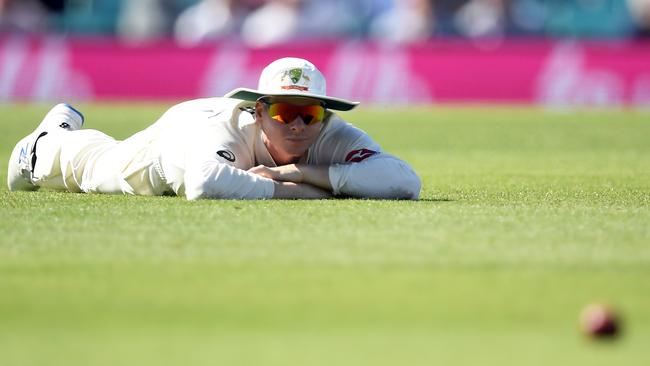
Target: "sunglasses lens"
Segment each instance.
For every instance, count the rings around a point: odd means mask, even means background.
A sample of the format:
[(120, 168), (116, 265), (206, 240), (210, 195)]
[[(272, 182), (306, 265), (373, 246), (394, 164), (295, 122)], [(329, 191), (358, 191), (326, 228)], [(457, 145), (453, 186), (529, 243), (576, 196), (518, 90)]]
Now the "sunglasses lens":
[(323, 107), (319, 105), (298, 106), (287, 103), (272, 103), (269, 108), (269, 115), (278, 122), (286, 124), (292, 122), (296, 117), (301, 117), (304, 123), (308, 125), (314, 124), (322, 121), (324, 117), (325, 111)]

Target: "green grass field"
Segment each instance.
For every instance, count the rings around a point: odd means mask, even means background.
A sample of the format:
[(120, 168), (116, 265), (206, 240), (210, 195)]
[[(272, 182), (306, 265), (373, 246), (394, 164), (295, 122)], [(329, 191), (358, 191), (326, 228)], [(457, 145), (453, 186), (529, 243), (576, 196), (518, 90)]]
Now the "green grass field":
[[(43, 105), (0, 105), (0, 177), (2, 181), (0, 217), (0, 365), (388, 365), (648, 365), (650, 355), (650, 112), (615, 110), (556, 112), (520, 107), (443, 107), (362, 110), (344, 115), (371, 134), (388, 150), (410, 162), (423, 179), (422, 200), (416, 202), (352, 200), (300, 201), (188, 201), (178, 197), (149, 198), (44, 192), (10, 193), (5, 188), (7, 159), (16, 141), (31, 131), (49, 108)], [(122, 139), (152, 122), (165, 110), (166, 104), (104, 105), (80, 105), (87, 118), (86, 128), (97, 128)], [(624, 335), (613, 342), (594, 342), (578, 332), (577, 319), (581, 308), (594, 300), (612, 303), (624, 317)]]

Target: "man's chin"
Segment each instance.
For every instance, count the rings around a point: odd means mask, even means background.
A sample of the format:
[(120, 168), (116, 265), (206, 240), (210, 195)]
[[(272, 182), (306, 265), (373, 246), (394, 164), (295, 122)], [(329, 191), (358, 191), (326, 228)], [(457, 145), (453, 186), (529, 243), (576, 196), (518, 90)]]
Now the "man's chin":
[(291, 148), (285, 150), (285, 154), (295, 159), (299, 159), (301, 157), (306, 153), (307, 149), (291, 149)]
[(309, 146), (306, 142), (307, 141), (288, 140), (285, 149), (286, 152), (293, 155), (302, 155), (308, 150)]

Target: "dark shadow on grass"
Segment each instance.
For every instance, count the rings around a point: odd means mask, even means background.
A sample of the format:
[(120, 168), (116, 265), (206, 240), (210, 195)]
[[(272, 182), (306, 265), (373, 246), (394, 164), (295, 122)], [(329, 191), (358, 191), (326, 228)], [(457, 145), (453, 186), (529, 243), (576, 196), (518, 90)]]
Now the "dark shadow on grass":
[(372, 201), (395, 201), (397, 202), (401, 201), (406, 202), (454, 202), (454, 200), (447, 198), (421, 198), (417, 200), (401, 199), (376, 199), (360, 198), (354, 197), (338, 196), (330, 200), (349, 200)]
[[(153, 197), (114, 194), (94, 194), (90, 195), (82, 192), (69, 192), (45, 188), (41, 188), (33, 191), (29, 191), (19, 192), (18, 195), (41, 195), (46, 198), (50, 198), (54, 195), (78, 197), (82, 196), (87, 197), (93, 196), (100, 197), (106, 197), (103, 199), (124, 199), (124, 197), (129, 197), (126, 199), (147, 200)], [(455, 200), (443, 197), (439, 198), (421, 198), (417, 200), (401, 199), (383, 199), (363, 198), (344, 196), (341, 195), (327, 199), (319, 200), (314, 200), (317, 201), (346, 201), (350, 200), (365, 201), (374, 201), (419, 202), (454, 202)], [(172, 199), (179, 199), (186, 201), (184, 197), (173, 194), (164, 194), (153, 198)], [(208, 199), (199, 201), (216, 202), (230, 201), (234, 202), (243, 201), (240, 199)], [(264, 200), (267, 201), (314, 201), (309, 199), (273, 199), (271, 200)], [(3, 194), (10, 195), (14, 192), (4, 191)], [(49, 195), (42, 195), (42, 193), (49, 193)]]
[(419, 199), (419, 201), (430, 202), (452, 202), (456, 201), (448, 198), (421, 198), (423, 199)]

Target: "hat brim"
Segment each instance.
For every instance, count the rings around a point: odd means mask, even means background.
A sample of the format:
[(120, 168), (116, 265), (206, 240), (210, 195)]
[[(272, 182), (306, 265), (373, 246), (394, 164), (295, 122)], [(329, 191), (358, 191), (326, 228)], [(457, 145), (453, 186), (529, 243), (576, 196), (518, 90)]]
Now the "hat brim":
[(348, 101), (343, 99), (302, 92), (298, 93), (294, 92), (278, 93), (262, 93), (256, 90), (247, 88), (237, 88), (226, 94), (225, 97), (239, 99), (249, 101), (256, 101), (263, 97), (296, 97), (316, 99), (323, 102), (325, 108), (328, 109), (342, 111), (349, 111), (359, 105), (359, 102)]

